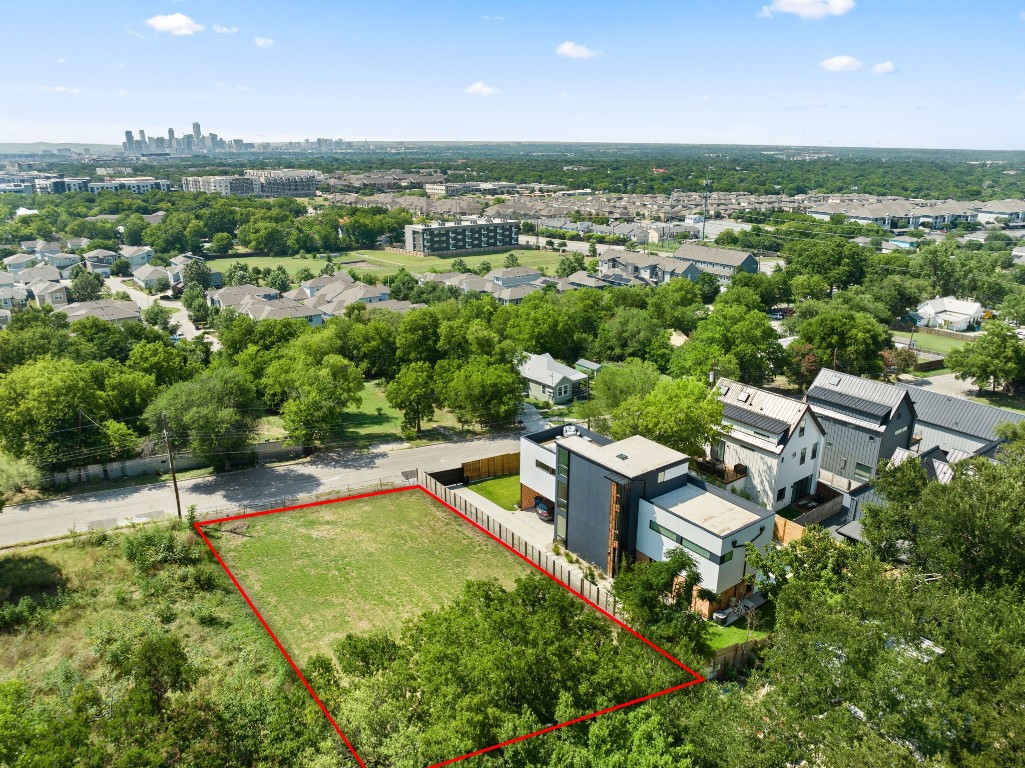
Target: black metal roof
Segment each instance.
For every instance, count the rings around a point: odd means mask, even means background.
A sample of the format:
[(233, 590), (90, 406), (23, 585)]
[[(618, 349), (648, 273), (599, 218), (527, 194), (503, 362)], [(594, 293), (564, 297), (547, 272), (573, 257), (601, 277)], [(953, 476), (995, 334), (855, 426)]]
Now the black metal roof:
[(724, 403), (724, 417), (729, 419), (775, 435), (786, 434), (789, 430), (790, 426), (787, 422), (769, 417), (742, 407), (729, 403)]
[(836, 405), (870, 415), (877, 421), (889, 414), (891, 410), (890, 406), (833, 390), (818, 386), (814, 386), (808, 390), (807, 396), (809, 400), (816, 400), (829, 404)]

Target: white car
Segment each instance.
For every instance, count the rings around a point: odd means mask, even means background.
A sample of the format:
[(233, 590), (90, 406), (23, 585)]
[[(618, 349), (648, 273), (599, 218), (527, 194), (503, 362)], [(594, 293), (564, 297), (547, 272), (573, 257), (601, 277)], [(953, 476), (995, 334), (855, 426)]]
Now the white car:
[(1016, 335), (1018, 339), (1020, 339), (1025, 340), (1025, 328), (1020, 328), (1016, 330)]

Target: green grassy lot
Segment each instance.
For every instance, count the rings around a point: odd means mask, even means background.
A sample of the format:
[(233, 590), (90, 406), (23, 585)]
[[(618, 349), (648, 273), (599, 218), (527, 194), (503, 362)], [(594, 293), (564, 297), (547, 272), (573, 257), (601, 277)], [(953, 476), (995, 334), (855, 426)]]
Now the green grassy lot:
[[(937, 354), (944, 355), (973, 341), (973, 337), (966, 337), (962, 339), (957, 339), (917, 332), (913, 336), (916, 349)], [(895, 331), (891, 333), (895, 341), (907, 343), (910, 337), (909, 333)]]
[(769, 636), (775, 624), (775, 607), (773, 603), (767, 602), (755, 610), (755, 629), (748, 631), (746, 621), (743, 617), (728, 627), (722, 627), (712, 622), (708, 622), (710, 630), (709, 635), (709, 641), (713, 651), (749, 641), (755, 639), (763, 639)]
[(63, 689), (61, 681), (90, 680), (107, 687), (112, 682), (96, 648), (102, 637), (128, 637), (130, 632), (163, 626), (180, 636), (191, 657), (203, 660), (204, 684), (212, 691), (235, 688), (242, 679), (264, 685), (284, 673), (285, 663), (271, 641), (198, 537), (187, 535), (199, 560), (187, 569), (192, 573), (208, 571), (211, 587), (197, 591), (184, 586), (183, 570), (140, 575), (121, 554), (120, 541), (134, 533), (101, 534), (87, 536), (73, 542), (39, 547), (0, 555), (0, 595), (16, 600), (25, 595), (38, 602), (44, 594), (53, 594), (58, 583), (67, 593), (61, 607), (47, 612), (46, 621), (0, 636), (0, 682), (15, 678), (25, 682), (34, 698), (49, 696)]
[(403, 621), (442, 605), (460, 594), (467, 580), (494, 578), (507, 587), (530, 570), (527, 565), (424, 494), (413, 490), (245, 520), (243, 535), (215, 532), (215, 545), (286, 648), (303, 661), (316, 652), (331, 654), (330, 645), (347, 634), (385, 631), (396, 637)]
[[(269, 268), (273, 269), (283, 265), (290, 275), (294, 276), (295, 272), (304, 267), (309, 268), (316, 276), (327, 261), (313, 257), (303, 259), (296, 257), (254, 256), (230, 254), (222, 256), (207, 255), (206, 262), (213, 271), (225, 272), (236, 260), (251, 267)], [(348, 259), (348, 255), (342, 255), (335, 261)]]
[[(422, 257), (410, 254), (385, 251), (360, 251), (349, 255), (349, 258), (361, 258), (372, 264), (380, 265), (382, 274), (390, 274), (396, 272), (400, 267), (404, 267), (409, 271), (415, 273), (452, 271), (451, 264), (456, 258), (442, 258), (431, 256)], [(515, 253), (521, 266), (545, 267), (548, 274), (553, 274), (562, 254), (551, 251), (527, 249), (493, 253), (461, 256), (468, 266), (475, 268), (483, 261), (487, 261), (495, 268), (501, 268), (507, 253)]]
[(513, 510), (519, 505), (521, 496), (520, 491), (520, 479), (518, 473), (489, 479), (471, 484), (470, 489), (505, 509)]
[[(362, 402), (361, 406), (345, 416), (343, 426), (345, 430), (344, 437), (369, 442), (379, 442), (394, 441), (401, 438), (402, 414), (388, 403), (385, 395), (383, 383), (378, 381), (365, 382), (362, 394)], [(437, 430), (438, 426), (458, 431), (458, 422), (448, 412), (437, 410), (433, 419), (423, 425), (424, 430), (419, 441), (424, 443), (439, 439), (444, 439), (445, 435)]]

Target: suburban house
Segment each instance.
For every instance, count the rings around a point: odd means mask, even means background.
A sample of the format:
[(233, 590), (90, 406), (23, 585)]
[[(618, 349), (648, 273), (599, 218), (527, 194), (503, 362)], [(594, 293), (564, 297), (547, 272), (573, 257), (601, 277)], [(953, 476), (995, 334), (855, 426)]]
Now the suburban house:
[(257, 321), (268, 319), (302, 319), (312, 326), (323, 325), (324, 313), (315, 308), (287, 298), (282, 298), (274, 288), (247, 285), (222, 287), (218, 290), (211, 289), (207, 291), (207, 301), (212, 306), (222, 308), (230, 308)]
[(502, 288), (491, 293), (501, 305), (519, 305), (527, 296), (540, 290), (538, 287), (532, 284), (522, 284), (506, 288)]
[(90, 317), (96, 317), (102, 320), (118, 325), (122, 325), (128, 322), (140, 322), (141, 316), (139, 308), (133, 301), (105, 300), (79, 302), (68, 305), (58, 310), (66, 314), (68, 321), (72, 322)]
[[(181, 287), (184, 283), (185, 269), (191, 262), (204, 262), (203, 258), (194, 256), (190, 253), (186, 253), (174, 257), (170, 259), (170, 264), (167, 269), (173, 288), (175, 286)], [(223, 287), (223, 276), (221, 272), (217, 271), (211, 271), (210, 276), (210, 287), (215, 288), (219, 288)]]
[(101, 264), (110, 265), (118, 258), (118, 253), (104, 249), (94, 249), (84, 254), (83, 257), (86, 262)]
[(28, 299), (28, 292), (22, 288), (8, 285), (4, 285), (0, 287), (0, 308), (7, 310), (26, 307)]
[(60, 272), (53, 267), (43, 264), (22, 270), (18, 275), (16, 280), (24, 286), (36, 281), (59, 282), (61, 278)]
[(674, 258), (690, 261), (699, 267), (707, 267), (732, 270), (732, 272), (743, 271), (751, 273), (757, 273), (759, 269), (757, 260), (753, 253), (723, 248), (709, 247), (691, 243), (684, 243), (673, 253)]
[(823, 368), (806, 393), (805, 400), (827, 435), (820, 465), (820, 480), (839, 490), (847, 490), (870, 481), (875, 476), (880, 460), (891, 458), (897, 448), (910, 448), (915, 411), (911, 398), (905, 389)]
[(559, 404), (570, 402), (574, 396), (574, 388), (581, 386), (588, 379), (587, 375), (571, 367), (558, 362), (549, 353), (540, 355), (529, 354), (524, 362), (519, 367), (519, 372), (526, 382), (528, 398)]
[(962, 300), (949, 296), (935, 298), (922, 303), (912, 315), (918, 326), (938, 328), (955, 331), (963, 331), (971, 329), (981, 324), (983, 315), (983, 307), (977, 302)]
[(542, 273), (536, 268), (521, 266), (496, 269), (489, 272), (484, 276), (486, 280), (490, 280), (495, 284), (503, 288), (508, 288), (531, 283), (541, 277)]
[(981, 223), (987, 224), (996, 222), (997, 219), (1005, 219), (1010, 223), (1020, 223), (1025, 222), (1025, 201), (1013, 199), (986, 202), (980, 205), (977, 210), (977, 220)]
[(35, 254), (29, 253), (16, 253), (3, 259), (4, 264), (11, 275), (17, 275), (23, 270), (39, 264), (42, 259)]
[(120, 256), (128, 261), (133, 270), (148, 264), (154, 254), (153, 248), (146, 246), (122, 246)]
[(772, 540), (775, 513), (689, 475), (689, 457), (638, 435), (615, 442), (578, 426), (555, 427), (520, 438), (521, 508), (529, 509), (539, 501), (555, 508), (555, 540), (571, 552), (613, 577), (622, 563), (664, 560), (670, 548), (685, 547), (697, 563), (702, 587), (716, 593), (716, 601), (694, 600), (692, 607), (707, 617), (733, 599), (741, 599), (750, 592), (744, 546), (749, 542), (763, 550)]
[(645, 253), (634, 253), (622, 251), (614, 251), (610, 249), (605, 251), (599, 258), (599, 275), (608, 281), (618, 284), (614, 279), (610, 279), (610, 273), (615, 272), (638, 278), (650, 284), (661, 284), (675, 278), (684, 277), (695, 281), (702, 272), (694, 262)]
[(914, 406), (915, 416), (913, 431), (913, 446), (922, 454), (936, 447), (944, 451), (958, 451), (968, 454), (977, 455), (989, 452), (1001, 441), (996, 432), (997, 424), (1008, 422), (1015, 423), (1025, 421), (1025, 413), (1010, 411), (961, 398), (950, 396), (921, 387), (897, 382), (896, 387), (907, 392)]
[(65, 306), (70, 303), (70, 293), (68, 287), (60, 283), (43, 280), (36, 280), (26, 286), (26, 290), (30, 296), (35, 299), (37, 306), (41, 307), (48, 304), (58, 308)]
[(171, 282), (171, 274), (164, 268), (147, 264), (144, 264), (133, 271), (133, 281), (145, 289), (150, 290), (156, 290), (163, 284), (165, 288), (170, 286)]
[(15, 284), (15, 277), (8, 272), (0, 270), (0, 287), (11, 286)]
[(754, 387), (723, 378), (716, 385), (718, 398), (724, 407), (723, 422), (730, 429), (708, 448), (713, 471), (720, 467), (724, 470), (719, 480), (731, 480), (730, 486), (742, 488), (761, 506), (776, 511), (816, 493), (825, 439), (825, 430), (808, 404)]
[(5, 329), (9, 325), (12, 315), (11, 311), (7, 309), (0, 309), (0, 330)]
[(63, 274), (70, 271), (70, 268), (82, 262), (81, 259), (77, 254), (71, 253), (63, 253), (47, 254), (45, 258), (46, 264), (60, 270)]

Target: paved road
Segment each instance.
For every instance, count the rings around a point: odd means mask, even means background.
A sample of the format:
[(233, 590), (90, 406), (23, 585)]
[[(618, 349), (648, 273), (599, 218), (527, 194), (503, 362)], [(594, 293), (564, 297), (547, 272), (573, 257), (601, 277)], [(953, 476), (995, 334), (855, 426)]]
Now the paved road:
[(964, 398), (975, 395), (978, 391), (976, 386), (969, 380), (958, 380), (953, 372), (921, 379), (922, 386), (934, 392)]
[[(194, 503), (201, 515), (226, 507), (255, 506), (278, 499), (365, 486), (381, 479), (399, 480), (403, 471), (419, 468), (434, 470), (452, 467), (472, 459), (519, 450), (519, 435), (505, 435), (470, 441), (396, 450), (379, 447), (364, 453), (340, 451), (321, 454), (307, 461), (272, 467), (265, 467), (180, 482), (182, 508)], [(155, 519), (176, 514), (171, 483), (157, 484), (69, 496), (49, 501), (7, 507), (0, 515), (0, 546), (64, 535), (72, 530), (112, 527), (129, 519)], [(541, 425), (527, 418), (528, 429)]]
[[(141, 309), (145, 309), (157, 301), (157, 299), (134, 286), (130, 279), (107, 278), (105, 282), (107, 286), (112, 292), (123, 291), (128, 293), (131, 298)], [(163, 305), (174, 312), (170, 321), (180, 326), (179, 334), (186, 338), (194, 338), (201, 333), (190, 320), (187, 313), (179, 301), (161, 301)]]

